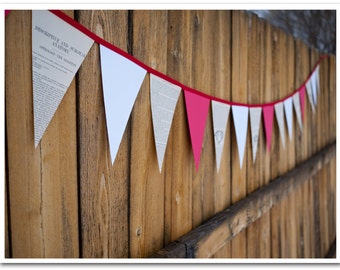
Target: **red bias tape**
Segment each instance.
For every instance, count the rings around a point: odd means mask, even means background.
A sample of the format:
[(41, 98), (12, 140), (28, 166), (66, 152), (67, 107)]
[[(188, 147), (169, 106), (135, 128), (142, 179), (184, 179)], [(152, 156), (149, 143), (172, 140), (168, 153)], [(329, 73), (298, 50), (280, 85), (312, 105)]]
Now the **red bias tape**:
[[(311, 73), (299, 88), (289, 95), (279, 100), (273, 102), (260, 104), (250, 104), (235, 102), (230, 101), (222, 99), (203, 93), (193, 88), (191, 88), (162, 73), (152, 68), (126, 52), (103, 39), (61, 11), (59, 10), (48, 10), (52, 13), (64, 21), (68, 23), (92, 39), (96, 42), (110, 49), (133, 62), (143, 68), (148, 72), (153, 74), (171, 83), (180, 87), (184, 90), (206, 98), (212, 100), (231, 105), (251, 107), (261, 107), (273, 105), (282, 102), (296, 93), (300, 91), (301, 88), (305, 86), (305, 85), (312, 75), (320, 63), (322, 59), (327, 58), (329, 55), (322, 55), (317, 62), (314, 67)], [(9, 10), (7, 14), (5, 9), (5, 16), (9, 14)]]

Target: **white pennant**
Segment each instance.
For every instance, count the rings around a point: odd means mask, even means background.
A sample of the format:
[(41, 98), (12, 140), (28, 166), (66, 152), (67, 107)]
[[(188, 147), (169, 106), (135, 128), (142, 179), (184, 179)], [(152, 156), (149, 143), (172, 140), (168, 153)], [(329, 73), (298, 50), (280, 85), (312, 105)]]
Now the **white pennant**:
[(275, 103), (274, 110), (275, 108), (275, 113), (279, 129), (282, 143), (283, 144), (283, 148), (285, 148), (285, 136), (284, 121), (284, 117), (283, 104), (284, 103), (280, 102), (276, 104)]
[(249, 108), (250, 116), (251, 131), (252, 147), (253, 159), (253, 163), (255, 162), (257, 150), (259, 135), (260, 124), (262, 109), (261, 107), (259, 107)]
[(310, 103), (312, 108), (313, 113), (315, 112), (315, 108), (314, 104), (313, 95), (311, 83), (311, 77), (306, 83), (306, 90), (308, 97)]
[(45, 10), (32, 10), (32, 66), (33, 88), (34, 127), (34, 135), (35, 147), (38, 145), (42, 137), (75, 75), (92, 45), (94, 41), (79, 31), (50, 12)]
[(319, 72), (320, 66), (319, 64), (318, 67), (317, 67), (315, 72), (316, 74), (316, 80), (317, 94), (320, 94), (320, 76)]
[(242, 168), (244, 152), (246, 143), (247, 130), (248, 124), (248, 107), (242, 106), (238, 106), (234, 105), (236, 106), (232, 106), (232, 110), (237, 141), (238, 147), (239, 156), (240, 168)]
[(130, 115), (136, 98), (144, 78), (146, 74), (146, 70), (145, 70), (133, 62), (100, 44), (100, 54), (102, 78), (106, 119), (111, 157), (111, 162), (113, 164)]
[(217, 171), (219, 171), (220, 165), (223, 149), (225, 136), (226, 128), (228, 122), (228, 118), (230, 109), (230, 105), (221, 103), (216, 101), (212, 100), (212, 113), (213, 119), (214, 135), (215, 151), (216, 161)]
[(286, 117), (286, 121), (288, 129), (289, 137), (291, 141), (292, 139), (292, 130), (293, 126), (292, 121), (293, 121), (292, 112), (292, 97), (288, 97), (284, 102), (285, 113)]
[(293, 103), (296, 114), (296, 115), (301, 132), (303, 129), (302, 123), (301, 108), (300, 103), (300, 99), (299, 95), (300, 96), (299, 92), (298, 92), (294, 94), (292, 98), (293, 98)]
[(317, 106), (317, 100), (318, 96), (317, 98), (318, 92), (318, 69), (317, 67), (311, 77), (312, 87), (313, 99), (315, 107)]
[(169, 134), (175, 109), (180, 92), (181, 88), (162, 79), (150, 73), (150, 94), (152, 115), (156, 149), (159, 169), (161, 173), (164, 156), (166, 149)]

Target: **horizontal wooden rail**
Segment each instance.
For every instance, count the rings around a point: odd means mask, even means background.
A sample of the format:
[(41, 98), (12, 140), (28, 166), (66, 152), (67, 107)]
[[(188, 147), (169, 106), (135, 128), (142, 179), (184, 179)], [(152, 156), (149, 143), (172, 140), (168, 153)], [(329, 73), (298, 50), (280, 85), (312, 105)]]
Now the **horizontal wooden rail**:
[(206, 258), (211, 256), (250, 224), (254, 222), (297, 187), (308, 180), (335, 156), (336, 152), (336, 142), (334, 142), (304, 162), (297, 166), (292, 170), (272, 181), (268, 185), (257, 190), (245, 198), (232, 205), (214, 216), (209, 220), (178, 239), (151, 256), (157, 258)]

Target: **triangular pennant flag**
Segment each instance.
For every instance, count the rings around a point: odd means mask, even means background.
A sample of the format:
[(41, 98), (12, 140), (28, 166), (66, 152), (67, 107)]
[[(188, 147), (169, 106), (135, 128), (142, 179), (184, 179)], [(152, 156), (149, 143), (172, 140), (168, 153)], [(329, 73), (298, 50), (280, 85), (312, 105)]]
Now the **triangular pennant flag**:
[(301, 108), (301, 112), (302, 122), (304, 119), (305, 103), (305, 95), (306, 89), (305, 91), (305, 87), (304, 85), (300, 88), (299, 92), (300, 102)]
[(265, 105), (267, 106), (263, 106), (263, 110), (264, 122), (266, 137), (267, 143), (267, 147), (269, 153), (270, 151), (270, 150), (272, 134), (273, 121), (274, 107), (273, 105)]
[(259, 134), (260, 124), (262, 109), (261, 107), (255, 107), (249, 109), (250, 114), (251, 134), (252, 147), (253, 159), (253, 163), (255, 162), (257, 149), (258, 143)]
[(239, 160), (240, 164), (240, 168), (242, 168), (244, 152), (246, 143), (247, 132), (248, 122), (248, 107), (244, 106), (238, 106), (234, 105), (233, 107), (232, 105), (232, 111), (234, 122), (236, 137), (238, 146)]
[(312, 90), (314, 106), (316, 107), (317, 105), (317, 75), (316, 70), (315, 70), (312, 75), (310, 79), (311, 86)]
[(222, 154), (224, 144), (225, 134), (230, 109), (230, 105), (221, 103), (216, 101), (212, 101), (212, 114), (213, 118), (214, 136), (215, 149), (216, 161), (217, 171), (219, 171)]
[(33, 87), (34, 128), (34, 135), (35, 147), (38, 145), (46, 129), (79, 68), (92, 45), (94, 41), (50, 12), (45, 10), (32, 10), (32, 65)]
[(319, 68), (320, 70), (320, 65), (318, 65), (315, 71), (316, 75), (316, 84), (317, 94), (320, 94), (320, 75)]
[(193, 153), (195, 162), (196, 171), (198, 170), (200, 159), (201, 150), (203, 142), (204, 133), (206, 122), (206, 120), (209, 108), (210, 100), (204, 97), (188, 91), (184, 91), (187, 114), (188, 121)]
[(275, 107), (275, 113), (279, 129), (281, 139), (283, 146), (284, 149), (285, 147), (285, 137), (284, 120), (284, 115), (283, 104), (284, 103), (280, 102), (276, 104), (275, 103), (274, 109)]
[(140, 88), (146, 74), (146, 71), (135, 63), (100, 44), (100, 54), (103, 90), (107, 129), (112, 164), (113, 164), (121, 142), (131, 111)]
[(306, 83), (306, 90), (309, 100), (310, 103), (312, 108), (313, 113), (315, 112), (315, 108), (314, 104), (313, 95), (311, 83), (311, 79), (309, 79)]
[(296, 115), (301, 132), (303, 129), (302, 125), (301, 112), (299, 92), (298, 92), (294, 94), (292, 98), (293, 98), (293, 104), (295, 109)]
[(284, 106), (286, 118), (286, 121), (288, 129), (289, 137), (291, 141), (292, 139), (292, 131), (293, 127), (292, 120), (293, 122), (292, 111), (292, 97), (288, 97), (284, 102)]
[(161, 172), (162, 166), (163, 161), (168, 139), (169, 133), (171, 126), (174, 112), (181, 89), (180, 87), (170, 83), (150, 73), (150, 94), (152, 115), (156, 149), (157, 156), (160, 173)]

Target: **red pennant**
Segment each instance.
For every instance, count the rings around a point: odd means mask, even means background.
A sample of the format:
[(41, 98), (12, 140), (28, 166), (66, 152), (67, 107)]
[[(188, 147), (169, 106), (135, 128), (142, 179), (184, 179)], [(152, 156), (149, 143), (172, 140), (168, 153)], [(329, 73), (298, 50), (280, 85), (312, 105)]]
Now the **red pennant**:
[(203, 140), (206, 121), (207, 116), (209, 108), (210, 100), (202, 96), (193, 93), (188, 91), (184, 91), (189, 128), (192, 146), (195, 163), (196, 171), (198, 170), (200, 160), (200, 156)]
[(274, 111), (274, 107), (273, 105), (263, 106), (263, 111), (265, 130), (267, 142), (267, 147), (269, 153), (270, 151), (271, 139), (272, 135), (273, 119)]
[(305, 85), (304, 85), (300, 88), (299, 92), (300, 98), (301, 107), (301, 111), (302, 121), (304, 120), (304, 113), (305, 97)]

